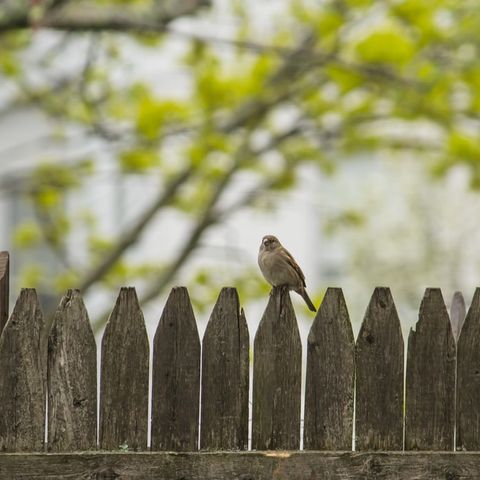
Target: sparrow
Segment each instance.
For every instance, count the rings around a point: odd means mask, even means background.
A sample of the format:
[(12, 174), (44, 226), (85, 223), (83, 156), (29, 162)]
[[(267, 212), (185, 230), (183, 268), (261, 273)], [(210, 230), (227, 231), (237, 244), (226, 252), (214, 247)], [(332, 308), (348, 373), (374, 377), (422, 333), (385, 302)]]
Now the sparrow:
[(258, 263), (261, 271), (264, 277), (273, 287), (288, 286), (289, 290), (293, 290), (302, 297), (311, 311), (315, 312), (316, 309), (306, 291), (305, 277), (302, 271), (293, 257), (281, 244), (279, 240), (273, 235), (267, 235), (263, 237), (260, 247), (258, 257)]

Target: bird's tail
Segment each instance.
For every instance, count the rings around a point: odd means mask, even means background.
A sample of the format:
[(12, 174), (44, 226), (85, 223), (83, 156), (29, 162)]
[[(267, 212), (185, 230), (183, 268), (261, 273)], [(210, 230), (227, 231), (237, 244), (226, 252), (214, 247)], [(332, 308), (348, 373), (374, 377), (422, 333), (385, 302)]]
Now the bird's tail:
[(303, 288), (297, 291), (297, 293), (299, 293), (301, 295), (308, 307), (312, 312), (316, 312), (317, 311), (311, 300), (308, 295), (305, 289)]

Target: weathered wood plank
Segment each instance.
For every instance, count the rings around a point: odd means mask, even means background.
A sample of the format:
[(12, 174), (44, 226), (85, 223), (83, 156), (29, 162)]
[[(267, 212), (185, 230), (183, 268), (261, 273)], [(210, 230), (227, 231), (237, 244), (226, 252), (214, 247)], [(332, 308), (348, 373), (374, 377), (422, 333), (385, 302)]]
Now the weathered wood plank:
[(403, 407), (404, 385), (404, 345), (400, 322), (392, 296), (389, 288), (376, 288), (373, 294), (365, 315), (356, 344), (356, 450), (403, 450)]
[(463, 295), (460, 291), (456, 291), (453, 296), (450, 308), (450, 318), (452, 327), (452, 331), (455, 339), (458, 343), (459, 336), (466, 318), (466, 308), (465, 301)]
[(30, 480), (75, 478), (90, 479), (154, 480), (301, 480), (359, 480), (363, 479), (390, 480), (477, 480), (480, 469), (480, 453), (450, 453), (400, 452), (390, 453), (328, 452), (307, 451), (303, 452), (257, 452), (149, 453), (104, 453), (38, 454), (0, 454), (0, 479), (26, 478)]
[(78, 290), (69, 290), (62, 299), (56, 311), (48, 340), (48, 450), (60, 452), (96, 449), (97, 420), (97, 383), (96, 360), (96, 343), (82, 298)]
[(272, 289), (267, 307), (260, 322), (254, 341), (253, 415), (252, 438), (252, 448), (260, 450), (295, 449), (299, 447), (301, 394), (301, 343), (296, 319), (288, 290), (282, 287)]
[(152, 450), (192, 451), (198, 449), (199, 393), (200, 395), (200, 342), (196, 322), (187, 289), (183, 287), (175, 287), (171, 291), (159, 322), (154, 340), (153, 365), (152, 429)]
[(240, 309), (238, 294), (235, 288), (223, 288), (215, 305), (203, 338), (202, 359), (202, 395), (200, 448), (212, 450), (246, 450), (248, 446), (248, 398), (249, 376), (249, 335), (246, 320), (243, 313)]
[(108, 320), (102, 340), (100, 392), (100, 413), (99, 434), (100, 448), (108, 450), (114, 450), (120, 447), (136, 450), (146, 449), (147, 444), (149, 353), (149, 344), (143, 317), (134, 288), (122, 288), (120, 292), (115, 306)]
[(0, 335), (8, 319), (9, 309), (9, 253), (6, 251), (1, 251), (0, 254)]
[(457, 350), (457, 389), (456, 420), (457, 436), (456, 440), (457, 450), (480, 450), (480, 347), (480, 288), (476, 288), (475, 293), (459, 338)]
[(0, 451), (42, 451), (44, 447), (45, 419), (45, 412), (46, 350), (42, 338), (44, 334), (44, 322), (35, 290), (31, 289), (22, 289), (9, 319), (0, 338)]
[(453, 450), (454, 428), (455, 371), (456, 364), (455, 345), (449, 317), (442, 296), (440, 289), (427, 289), (420, 307), (419, 318), (415, 329), (410, 331), (408, 346), (406, 384), (406, 401), (405, 446), (406, 450)]
[(355, 375), (354, 338), (345, 300), (341, 288), (328, 288), (308, 335), (305, 403), (304, 448), (308, 450), (349, 450), (352, 446), (354, 378)]

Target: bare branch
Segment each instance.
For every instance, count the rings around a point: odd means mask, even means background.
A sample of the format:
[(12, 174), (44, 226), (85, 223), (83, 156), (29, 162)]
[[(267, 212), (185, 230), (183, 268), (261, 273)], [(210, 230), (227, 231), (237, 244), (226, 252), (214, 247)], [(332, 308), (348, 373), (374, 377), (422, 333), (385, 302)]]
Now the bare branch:
[(105, 275), (126, 250), (135, 242), (148, 224), (158, 211), (172, 201), (180, 186), (184, 184), (193, 173), (193, 167), (188, 166), (179, 173), (166, 187), (158, 196), (156, 200), (151, 204), (128, 231), (121, 235), (119, 240), (115, 246), (111, 249), (99, 265), (96, 265), (93, 270), (86, 274), (79, 287), (84, 293), (96, 282)]
[(133, 8), (108, 8), (80, 5), (76, 5), (74, 1), (63, 6), (61, 1), (57, 6), (47, 11), (42, 19), (33, 23), (30, 17), (28, 6), (23, 10), (12, 12), (5, 12), (0, 18), (0, 33), (19, 29), (32, 28), (45, 28), (72, 32), (77, 31), (109, 31), (143, 33), (164, 33), (166, 25), (177, 18), (194, 14), (204, 7), (210, 6), (210, 0), (189, 0), (180, 2), (170, 2), (173, 8), (169, 9), (156, 8), (149, 11), (140, 13)]

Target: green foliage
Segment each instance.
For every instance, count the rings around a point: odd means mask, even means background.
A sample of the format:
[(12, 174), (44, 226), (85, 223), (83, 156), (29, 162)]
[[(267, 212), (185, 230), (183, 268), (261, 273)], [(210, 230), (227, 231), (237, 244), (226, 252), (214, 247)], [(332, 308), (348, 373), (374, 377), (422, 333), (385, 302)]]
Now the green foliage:
[[(413, 151), (418, 161), (427, 163), (435, 176), (443, 176), (460, 163), (469, 169), (473, 188), (480, 189), (480, 139), (479, 135), (480, 87), (480, 9), (475, 1), (411, 0), (380, 2), (369, 0), (322, 1), (292, 0), (270, 19), (270, 28), (263, 28), (247, 2), (239, 0), (218, 8), (200, 10), (201, 21), (212, 24), (212, 32), (172, 36), (168, 33), (123, 32), (49, 34), (57, 43), (45, 50), (31, 41), (43, 33), (13, 28), (0, 35), (0, 82), (16, 87), (4, 110), (26, 104), (42, 111), (53, 122), (54, 140), (60, 145), (79, 131), (115, 158), (120, 175), (154, 175), (166, 187), (186, 168), (192, 169), (163, 206), (176, 211), (192, 231), (191, 246), (177, 264), (172, 260), (162, 265), (127, 261), (123, 254), (99, 280), (109, 289), (136, 279), (154, 284), (171, 268), (175, 269), (170, 278), (176, 280), (205, 234), (202, 221), (229, 217), (228, 200), (258, 184), (267, 189), (240, 199), (238, 208), (260, 207), (271, 208), (277, 196), (261, 195), (273, 190), (288, 191), (297, 184), (298, 169), (307, 163), (330, 175), (335, 173), (341, 160), (382, 154), (387, 159), (397, 152)], [(101, 216), (81, 205), (68, 204), (73, 191), (85, 188), (94, 174), (104, 170), (102, 154), (69, 163), (62, 155), (45, 161), (39, 148), (39, 161), (29, 174), (25, 191), (37, 214), (36, 221), (19, 225), (13, 236), (15, 245), (25, 249), (45, 246), (61, 256), (68, 236), (84, 238), (84, 263), (64, 267), (55, 278), (46, 278), (33, 266), (23, 280), (28, 283), (49, 282), (62, 289), (82, 282), (118, 244), (119, 238), (105, 238)], [(201, 266), (190, 277), (197, 308), (215, 301), (219, 284), (238, 284), (243, 297), (252, 298), (269, 288), (247, 267), (237, 275)], [(172, 59), (172, 69), (186, 87), (173, 95), (167, 83), (144, 79), (137, 73), (135, 56), (144, 53)], [(119, 8), (155, 22), (162, 13), (176, 10), (168, 3), (162, 6), (152, 0), (97, 0), (88, 4), (104, 13)], [(367, 219), (354, 208), (325, 222), (327, 231), (362, 226)], [(231, 43), (215, 40), (217, 18), (230, 17)], [(32, 21), (40, 21), (54, 3), (39, 2), (28, 13)], [(419, 124), (437, 133), (431, 143), (418, 141)], [(75, 71), (64, 71), (65, 57), (75, 51)], [(3, 23), (9, 10), (0, 6), (0, 19)], [(298, 49), (305, 37), (316, 37)], [(85, 4), (75, 4), (79, 16)], [(154, 75), (164, 75), (164, 65), (157, 71)], [(247, 188), (237, 188), (246, 177)]]
[(41, 231), (38, 225), (34, 222), (27, 222), (17, 226), (16, 231), (15, 229), (13, 240), (16, 247), (21, 248), (28, 248), (33, 247), (38, 244), (41, 240)]
[(378, 29), (371, 32), (357, 43), (355, 49), (360, 59), (366, 62), (397, 65), (404, 65), (411, 60), (415, 52), (415, 45), (413, 41), (405, 30), (394, 24), (388, 24)]
[(160, 162), (160, 158), (157, 152), (147, 148), (140, 148), (136, 149), (128, 150), (121, 153), (119, 158), (121, 167), (124, 172), (139, 173), (147, 171), (153, 167), (158, 166)]

